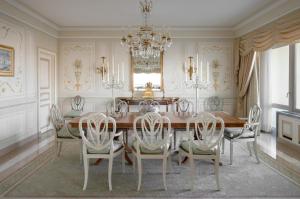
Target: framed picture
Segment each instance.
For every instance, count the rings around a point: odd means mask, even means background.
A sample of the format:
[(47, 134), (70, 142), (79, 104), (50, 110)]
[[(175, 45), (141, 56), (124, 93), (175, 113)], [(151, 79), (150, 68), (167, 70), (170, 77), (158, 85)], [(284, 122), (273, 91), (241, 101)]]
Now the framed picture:
[(0, 76), (14, 76), (14, 69), (15, 65), (14, 60), (15, 59), (14, 54), (14, 48), (9, 46), (1, 45), (0, 46)]

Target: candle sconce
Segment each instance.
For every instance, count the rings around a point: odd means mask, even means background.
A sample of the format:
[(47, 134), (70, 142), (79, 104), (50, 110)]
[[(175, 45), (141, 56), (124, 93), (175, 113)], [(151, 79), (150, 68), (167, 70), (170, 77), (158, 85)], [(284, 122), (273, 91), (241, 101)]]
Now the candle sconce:
[(107, 68), (105, 59), (107, 58), (105, 57), (101, 57), (102, 61), (103, 62), (99, 65), (101, 66), (96, 67), (96, 73), (100, 74), (102, 78), (103, 81), (104, 79), (104, 77), (107, 72)]
[(76, 59), (74, 63), (75, 76), (76, 82), (75, 86), (77, 91), (79, 90), (81, 85), (80, 82), (81, 72), (82, 68), (82, 64), (81, 60), (77, 59)]
[(187, 70), (188, 76), (189, 74), (189, 79), (192, 80), (193, 74), (194, 73), (196, 73), (196, 69), (193, 65), (193, 60), (192, 62), (193, 58), (191, 55), (189, 58), (188, 56), (189, 61), (189, 65)]

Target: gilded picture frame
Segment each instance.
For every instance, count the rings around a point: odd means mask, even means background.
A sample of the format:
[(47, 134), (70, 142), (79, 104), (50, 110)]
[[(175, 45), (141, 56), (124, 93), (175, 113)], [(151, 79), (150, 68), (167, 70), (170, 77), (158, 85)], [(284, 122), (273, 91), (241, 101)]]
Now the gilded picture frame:
[[(133, 57), (131, 53), (130, 52), (131, 69), (131, 88), (132, 92), (138, 91), (142, 91), (144, 90), (139, 90), (135, 88), (134, 73), (136, 66), (135, 58)], [(158, 66), (159, 64), (160, 74), (160, 89), (156, 90), (155, 88), (154, 91), (162, 91), (163, 93), (164, 89), (164, 85), (163, 72), (163, 62), (164, 52), (161, 52), (160, 55), (161, 56), (157, 59), (159, 59), (159, 63)]]
[(10, 77), (14, 76), (15, 64), (15, 52), (13, 47), (8, 46), (4, 45), (0, 45), (0, 76), (5, 77)]

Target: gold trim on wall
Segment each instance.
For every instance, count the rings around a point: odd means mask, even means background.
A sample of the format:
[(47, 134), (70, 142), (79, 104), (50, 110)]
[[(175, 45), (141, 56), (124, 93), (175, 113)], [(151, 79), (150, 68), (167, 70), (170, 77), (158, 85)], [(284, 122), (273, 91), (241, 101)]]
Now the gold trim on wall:
[[(164, 52), (161, 52), (160, 55), (160, 71), (161, 77), (160, 90), (158, 90), (164, 92), (164, 80), (163, 76), (164, 78), (163, 73), (163, 60)], [(131, 91), (134, 92), (137, 90), (134, 90), (134, 80), (133, 76), (134, 72), (133, 59), (132, 53), (130, 52), (131, 72)]]
[[(0, 76), (3, 76), (10, 77), (14, 76), (15, 62), (15, 55), (14, 48), (10, 46), (2, 45), (0, 45), (0, 49), (3, 50), (9, 51), (10, 55), (10, 65), (8, 70), (2, 70), (0, 66)], [(0, 60), (1, 62), (1, 53), (0, 55)], [(4, 61), (4, 57), (2, 57), (2, 58)]]

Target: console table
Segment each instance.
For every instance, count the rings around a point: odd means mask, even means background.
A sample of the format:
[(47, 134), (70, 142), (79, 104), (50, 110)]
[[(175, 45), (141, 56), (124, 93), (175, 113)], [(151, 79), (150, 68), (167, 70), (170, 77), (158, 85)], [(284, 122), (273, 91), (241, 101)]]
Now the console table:
[[(166, 110), (168, 113), (168, 106), (179, 99), (179, 97), (154, 97), (156, 98), (152, 98), (150, 99), (158, 102), (159, 102), (160, 105), (164, 105), (166, 106)], [(128, 107), (128, 112), (130, 112), (129, 108), (131, 104), (132, 105), (139, 105), (140, 101), (146, 100), (148, 99), (142, 98), (126, 97), (118, 97), (115, 99), (119, 100), (126, 101), (129, 106)]]

